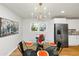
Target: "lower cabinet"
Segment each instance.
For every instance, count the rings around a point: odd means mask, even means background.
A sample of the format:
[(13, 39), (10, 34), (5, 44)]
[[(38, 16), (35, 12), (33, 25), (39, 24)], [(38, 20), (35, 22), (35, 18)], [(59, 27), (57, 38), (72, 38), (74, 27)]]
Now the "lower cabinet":
[(79, 35), (70, 35), (69, 34), (68, 39), (69, 46), (74, 46), (79, 45)]
[(77, 39), (76, 40), (78, 46), (79, 44), (79, 35), (77, 35)]

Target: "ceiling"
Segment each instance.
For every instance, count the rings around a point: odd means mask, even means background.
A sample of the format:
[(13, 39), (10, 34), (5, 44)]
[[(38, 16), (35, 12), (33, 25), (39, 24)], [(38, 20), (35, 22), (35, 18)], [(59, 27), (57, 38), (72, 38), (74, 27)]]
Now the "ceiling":
[[(79, 3), (44, 3), (43, 6), (44, 6), (48, 9), (45, 10), (50, 10), (50, 11), (51, 15), (50, 13), (50, 18), (58, 17), (62, 17), (73, 18), (79, 18)], [(34, 12), (34, 8), (39, 4), (35, 3), (4, 3), (1, 5), (3, 5), (11, 10), (24, 19), (32, 19), (30, 18), (34, 19), (33, 18), (32, 15), (33, 17), (32, 13)], [(64, 14), (63, 12), (64, 10)], [(47, 16), (47, 18), (48, 18), (48, 17)]]

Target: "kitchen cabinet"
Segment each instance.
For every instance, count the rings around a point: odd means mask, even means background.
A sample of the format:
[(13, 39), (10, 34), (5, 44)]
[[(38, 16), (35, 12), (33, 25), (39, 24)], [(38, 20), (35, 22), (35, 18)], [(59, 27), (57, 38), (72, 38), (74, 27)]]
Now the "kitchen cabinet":
[[(68, 19), (67, 21), (68, 25), (68, 29), (75, 29), (77, 30), (75, 31), (79, 31), (79, 19)], [(74, 46), (79, 45), (79, 34), (77, 35), (68, 35), (68, 42), (69, 46)], [(77, 32), (77, 33), (78, 33), (79, 32)]]
[(69, 34), (68, 39), (69, 46), (74, 46), (78, 45), (77, 38), (77, 36), (75, 35), (70, 35)]
[(79, 35), (70, 35), (69, 34), (68, 39), (69, 46), (75, 46), (79, 45)]
[(75, 35), (77, 36), (76, 40), (78, 46), (79, 44), (79, 35)]

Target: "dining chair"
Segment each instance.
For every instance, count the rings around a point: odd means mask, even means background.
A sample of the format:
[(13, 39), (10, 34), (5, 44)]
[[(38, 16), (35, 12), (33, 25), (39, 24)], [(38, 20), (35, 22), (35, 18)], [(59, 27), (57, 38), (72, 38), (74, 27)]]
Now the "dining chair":
[(28, 46), (33, 46), (33, 42), (31, 41), (27, 41), (24, 43)]
[(60, 47), (61, 49), (61, 43), (59, 41), (56, 46), (50, 46), (45, 49), (49, 54), (49, 56), (58, 56), (60, 53), (61, 52)]
[[(54, 51), (54, 54), (56, 54), (56, 56), (60, 56), (59, 55), (63, 48), (62, 45), (62, 43), (58, 41), (57, 44), (57, 46)], [(55, 52), (56, 51), (58, 52)]]
[(24, 53), (23, 44), (24, 43), (20, 42), (18, 48), (22, 55), (24, 56)]
[(25, 51), (23, 47), (23, 43), (22, 40), (19, 44), (18, 50), (19, 48), (19, 50), (22, 54), (22, 56), (36, 56), (37, 55), (35, 50), (31, 49), (25, 49)]
[(58, 52), (58, 56), (62, 50), (63, 49), (62, 44), (61, 42), (57, 42), (57, 49), (56, 49)]
[(56, 46), (56, 43), (52, 42), (51, 40), (49, 43), (48, 41), (49, 46)]

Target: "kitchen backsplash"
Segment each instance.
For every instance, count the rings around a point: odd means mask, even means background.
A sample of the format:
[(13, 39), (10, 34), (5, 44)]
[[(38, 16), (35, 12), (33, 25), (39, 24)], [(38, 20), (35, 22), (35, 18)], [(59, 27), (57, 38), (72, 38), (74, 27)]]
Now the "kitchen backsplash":
[(68, 29), (68, 35), (79, 35), (79, 30), (73, 29)]

